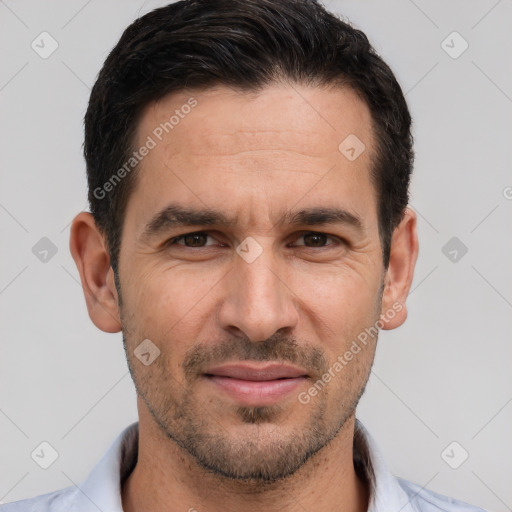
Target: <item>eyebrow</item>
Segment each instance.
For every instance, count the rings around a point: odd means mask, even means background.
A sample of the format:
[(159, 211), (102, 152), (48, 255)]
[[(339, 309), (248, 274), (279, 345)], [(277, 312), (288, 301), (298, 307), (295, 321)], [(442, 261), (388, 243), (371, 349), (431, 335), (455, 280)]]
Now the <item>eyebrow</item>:
[[(154, 215), (150, 221), (146, 224), (140, 236), (140, 240), (148, 240), (168, 231), (173, 228), (189, 226), (214, 226), (232, 228), (237, 224), (237, 218), (228, 216), (222, 212), (207, 208), (199, 210), (174, 203), (167, 206)], [(327, 224), (340, 224), (362, 230), (363, 226), (362, 220), (356, 215), (346, 210), (334, 207), (312, 207), (294, 211), (287, 210), (281, 213), (281, 217), (275, 225), (306, 225), (313, 226)]]
[(314, 207), (300, 210), (294, 213), (289, 211), (285, 212), (282, 219), (279, 223), (281, 225), (287, 222), (292, 225), (310, 225), (333, 224), (341, 224), (350, 226), (361, 230), (363, 226), (362, 220), (356, 215), (346, 210), (333, 207)]

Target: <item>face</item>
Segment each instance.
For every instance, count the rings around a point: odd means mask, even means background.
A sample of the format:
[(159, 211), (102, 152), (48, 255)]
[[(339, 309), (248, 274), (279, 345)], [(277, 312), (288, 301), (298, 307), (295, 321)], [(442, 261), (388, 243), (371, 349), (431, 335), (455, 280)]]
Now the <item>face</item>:
[[(136, 147), (152, 146), (139, 165), (137, 183), (127, 205), (119, 263), (122, 326), (127, 357), (136, 388), (155, 423), (205, 468), (232, 478), (273, 481), (292, 474), (333, 438), (353, 413), (366, 384), (374, 356), (376, 337), (371, 338), (349, 361), (345, 355), (359, 335), (379, 319), (384, 272), (378, 226), (376, 193), (368, 175), (374, 143), (369, 108), (351, 90), (275, 85), (253, 95), (221, 87), (191, 94), (175, 93), (147, 107), (139, 123)], [(365, 144), (365, 150), (357, 157), (341, 143), (352, 134)], [(174, 114), (171, 125), (161, 126)]]

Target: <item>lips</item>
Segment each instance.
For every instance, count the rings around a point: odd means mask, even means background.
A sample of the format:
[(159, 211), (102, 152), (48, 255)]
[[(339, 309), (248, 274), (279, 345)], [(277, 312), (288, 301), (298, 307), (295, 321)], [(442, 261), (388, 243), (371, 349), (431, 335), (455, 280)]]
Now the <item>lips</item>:
[(204, 374), (207, 382), (214, 386), (215, 391), (228, 396), (239, 404), (247, 406), (269, 406), (290, 396), (293, 391), (297, 392), (307, 381), (309, 377), (304, 369), (284, 364), (271, 364), (259, 365), (238, 363), (209, 368)]
[(306, 371), (300, 368), (288, 365), (278, 364), (268, 364), (259, 366), (244, 364), (233, 364), (229, 365), (225, 365), (208, 369), (204, 374), (208, 376), (217, 376), (228, 377), (241, 380), (254, 381), (272, 381), (282, 379), (304, 377), (308, 376)]

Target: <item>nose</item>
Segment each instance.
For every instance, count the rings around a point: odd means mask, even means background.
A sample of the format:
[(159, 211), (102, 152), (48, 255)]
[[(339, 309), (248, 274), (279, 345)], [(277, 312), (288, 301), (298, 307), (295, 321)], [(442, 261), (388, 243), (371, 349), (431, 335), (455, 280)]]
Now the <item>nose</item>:
[(222, 328), (239, 337), (241, 332), (252, 341), (264, 341), (280, 330), (284, 332), (290, 331), (297, 325), (299, 318), (297, 307), (298, 301), (289, 284), (289, 271), (285, 268), (286, 263), (278, 260), (272, 253), (271, 249), (267, 247), (257, 259), (249, 263), (242, 258), (237, 256), (234, 263), (234, 267), (227, 277), (225, 295), (220, 309), (219, 316)]

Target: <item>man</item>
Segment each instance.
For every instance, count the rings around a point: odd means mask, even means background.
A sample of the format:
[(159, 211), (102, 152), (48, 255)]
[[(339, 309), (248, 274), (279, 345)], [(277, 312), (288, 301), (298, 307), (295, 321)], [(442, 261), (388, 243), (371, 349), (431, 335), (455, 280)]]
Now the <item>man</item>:
[(312, 0), (200, 0), (179, 2), (156, 10), (131, 24), (108, 57), (94, 87), (85, 119), (85, 145), (91, 212), (77, 215), (71, 228), (70, 249), (79, 270), (90, 317), (99, 330), (122, 333), (127, 360), (138, 394), (139, 422), (126, 428), (82, 485), (6, 506), (2, 510), (75, 511), (299, 511), (388, 512), (480, 510), (391, 475), (368, 432), (354, 415), (371, 371), (379, 329), (395, 329), (406, 320), (406, 304), (418, 251), (415, 213), (406, 207), (413, 158), (410, 116), (401, 90), (389, 67), (376, 55), (364, 34), (339, 20)]

